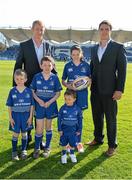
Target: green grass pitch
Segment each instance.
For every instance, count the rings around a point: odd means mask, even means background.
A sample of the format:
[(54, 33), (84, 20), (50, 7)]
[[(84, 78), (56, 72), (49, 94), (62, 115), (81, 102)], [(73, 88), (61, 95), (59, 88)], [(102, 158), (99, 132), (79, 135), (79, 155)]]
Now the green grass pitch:
[[(107, 148), (106, 128), (104, 128), (105, 136), (104, 142), (105, 142), (102, 146), (89, 149), (86, 145), (84, 154), (79, 154), (76, 152), (78, 163), (76, 164), (72, 164), (69, 158), (67, 165), (62, 165), (60, 162), (60, 153), (61, 149), (58, 145), (59, 140), (59, 136), (57, 130), (57, 122), (54, 118), (53, 125), (53, 130), (52, 151), (50, 157), (46, 159), (42, 157), (36, 160), (33, 159), (32, 156), (34, 145), (34, 141), (30, 144), (28, 152), (28, 159), (24, 160), (25, 161), (20, 160), (19, 162), (12, 162), (11, 157), (11, 134), (8, 130), (8, 115), (7, 108), (5, 105), (8, 93), (12, 85), (12, 73), (14, 65), (14, 61), (0, 61), (0, 179), (131, 179), (132, 177), (132, 64), (128, 64), (126, 85), (125, 92), (122, 98), (118, 103), (119, 108), (118, 113), (118, 146), (116, 155), (108, 159), (103, 153)], [(83, 132), (83, 136), (82, 141), (85, 142), (93, 139), (93, 125), (92, 120), (90, 102), (89, 105), (89, 109), (84, 112)], [(57, 62), (56, 66), (59, 73), (59, 78), (61, 78), (64, 62)], [(58, 101), (59, 108), (63, 103), (63, 91)], [(34, 135), (34, 129), (32, 133)], [(20, 146), (20, 140), (19, 143)]]

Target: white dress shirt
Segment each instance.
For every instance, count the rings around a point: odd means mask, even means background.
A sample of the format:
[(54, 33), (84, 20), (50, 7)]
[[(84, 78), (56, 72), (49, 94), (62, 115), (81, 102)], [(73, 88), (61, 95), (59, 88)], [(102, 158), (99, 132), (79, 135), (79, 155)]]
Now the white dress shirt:
[(33, 44), (34, 42), (35, 51), (38, 59), (39, 65), (41, 61), (41, 60), (44, 55), (44, 41), (42, 41), (39, 47), (37, 46), (33, 38)]
[(100, 63), (102, 58), (102, 57), (108, 45), (111, 40), (111, 38), (106, 44), (103, 48), (100, 43), (98, 49), (97, 53), (99, 61)]

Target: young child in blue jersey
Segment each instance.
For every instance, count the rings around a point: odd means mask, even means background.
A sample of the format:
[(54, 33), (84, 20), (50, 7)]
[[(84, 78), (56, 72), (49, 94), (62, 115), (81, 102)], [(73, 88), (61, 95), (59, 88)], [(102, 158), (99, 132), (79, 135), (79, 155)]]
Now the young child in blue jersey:
[(58, 116), (58, 130), (60, 134), (60, 145), (63, 147), (61, 159), (62, 164), (68, 163), (67, 162), (67, 145), (69, 144), (71, 148), (70, 149), (70, 157), (72, 162), (74, 163), (78, 162), (74, 153), (74, 149), (77, 145), (77, 137), (81, 134), (82, 128), (82, 112), (80, 106), (79, 108), (75, 102), (76, 100), (76, 92), (70, 89), (67, 89), (65, 93), (64, 92), (65, 103), (60, 109)]
[(12, 142), (12, 160), (19, 160), (17, 150), (18, 137), (21, 131), (22, 134), (22, 148), (21, 159), (26, 159), (27, 157), (27, 153), (26, 149), (27, 145), (27, 131), (31, 126), (32, 128), (32, 122), (34, 101), (32, 93), (32, 91), (24, 85), (27, 80), (27, 75), (25, 71), (20, 69), (17, 69), (14, 74), (14, 78), (16, 85), (15, 87), (14, 87), (10, 90), (6, 104), (8, 106), (9, 116), (10, 126), (9, 130), (13, 131)]
[[(71, 48), (71, 61), (66, 64), (63, 71), (62, 80), (62, 84), (69, 89), (73, 89), (74, 91), (73, 85), (72, 87), (72, 82), (77, 78), (82, 76), (86, 76), (90, 77), (91, 73), (90, 72), (90, 68), (89, 64), (85, 61), (83, 60), (83, 56), (82, 49), (77, 45), (76, 45)], [(85, 89), (76, 91), (77, 96), (76, 101), (77, 105), (83, 110), (88, 108), (88, 90), (86, 87)], [(84, 152), (84, 150), (83, 146), (81, 142), (81, 135), (83, 133), (79, 133), (81, 134), (78, 136), (78, 147), (77, 145), (78, 152)]]
[(40, 154), (40, 142), (42, 142), (44, 126), (45, 126), (46, 132), (46, 144), (45, 144), (43, 156), (46, 157), (48, 157), (50, 153), (50, 145), (52, 137), (52, 119), (58, 116), (58, 112), (57, 103), (56, 101), (60, 95), (60, 92), (62, 89), (60, 82), (57, 75), (51, 73), (52, 67), (52, 59), (48, 56), (46, 56), (42, 58), (40, 66), (41, 66), (42, 72), (39, 73), (35, 75), (32, 82), (30, 86), (33, 91), (33, 95), (35, 100), (36, 123), (35, 142), (35, 147), (33, 155), (33, 156), (36, 160), (39, 156)]

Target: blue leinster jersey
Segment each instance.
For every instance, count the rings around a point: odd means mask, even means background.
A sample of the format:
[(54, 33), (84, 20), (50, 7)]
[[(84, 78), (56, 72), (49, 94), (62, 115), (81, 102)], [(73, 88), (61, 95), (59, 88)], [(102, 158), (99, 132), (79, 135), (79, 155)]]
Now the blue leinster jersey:
[(35, 75), (30, 86), (32, 90), (33, 89), (34, 90), (37, 96), (41, 99), (45, 101), (47, 101), (54, 97), (57, 91), (58, 92), (62, 90), (62, 88), (60, 82), (58, 78), (58, 76), (54, 75), (56, 74), (51, 73), (49, 79), (47, 80), (45, 80), (42, 73), (39, 73)]
[(82, 112), (80, 108), (75, 104), (72, 106), (67, 106), (65, 103), (61, 108), (58, 115), (58, 131), (62, 131), (66, 134), (67, 132), (67, 134), (71, 133), (80, 132), (82, 131)]
[[(71, 83), (72, 82), (79, 77), (84, 76), (89, 76), (91, 75), (90, 71), (90, 67), (88, 63), (85, 61), (81, 61), (79, 65), (77, 66), (71, 61), (69, 62), (65, 65), (62, 77), (62, 80), (66, 80)], [(86, 109), (88, 106), (88, 91), (86, 87), (85, 89), (77, 91), (76, 94), (77, 92), (77, 98), (76, 102), (78, 106), (82, 109)]]
[(67, 82), (72, 82), (79, 77), (84, 76), (90, 76), (91, 72), (90, 74), (90, 67), (88, 63), (84, 61), (81, 61), (79, 65), (77, 66), (71, 61), (67, 63), (64, 68), (62, 79), (65, 80), (67, 79)]
[(30, 112), (30, 109), (33, 104), (34, 106), (34, 102), (32, 92), (29, 88), (26, 87), (23, 91), (24, 92), (19, 92), (16, 87), (14, 87), (10, 90), (6, 104), (8, 106), (12, 108), (10, 109), (14, 112)]

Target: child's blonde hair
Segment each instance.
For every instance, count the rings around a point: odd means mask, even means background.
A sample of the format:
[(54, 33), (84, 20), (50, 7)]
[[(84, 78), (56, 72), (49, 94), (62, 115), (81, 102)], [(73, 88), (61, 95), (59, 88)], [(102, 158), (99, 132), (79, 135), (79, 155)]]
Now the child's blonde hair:
[(17, 69), (14, 74), (14, 78), (16, 76), (24, 76), (26, 80), (27, 78), (27, 74), (25, 70), (21, 69)]

